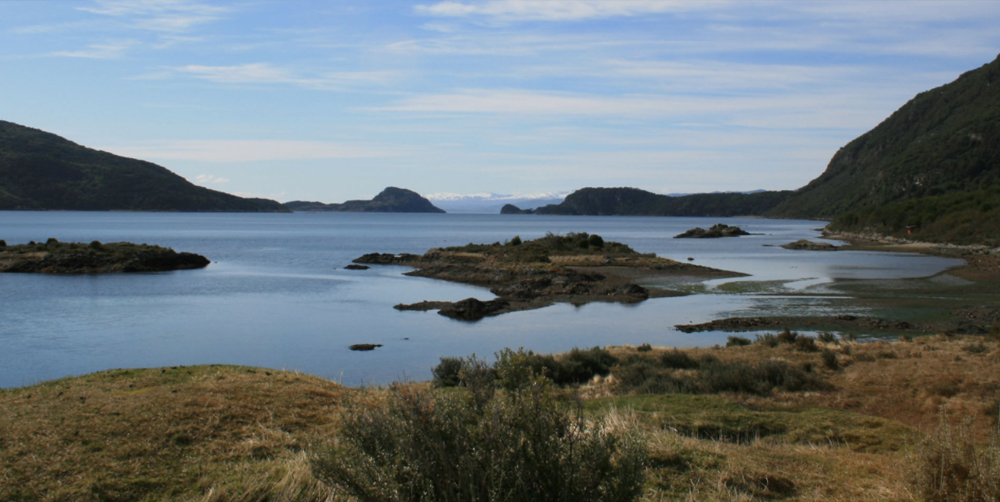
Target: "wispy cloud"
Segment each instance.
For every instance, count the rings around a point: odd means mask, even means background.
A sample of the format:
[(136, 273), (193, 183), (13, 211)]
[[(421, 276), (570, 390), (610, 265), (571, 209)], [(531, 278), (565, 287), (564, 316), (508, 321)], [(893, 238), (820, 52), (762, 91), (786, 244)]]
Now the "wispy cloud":
[(195, 181), (202, 184), (220, 184), (229, 183), (231, 179), (219, 177), (209, 174), (200, 174), (195, 177)]
[(393, 71), (359, 72), (321, 72), (313, 76), (305, 76), (289, 68), (278, 67), (265, 63), (251, 63), (242, 65), (222, 66), (188, 65), (171, 69), (176, 73), (217, 83), (240, 84), (283, 84), (315, 89), (339, 89), (350, 86), (378, 84), (383, 85), (396, 80), (399, 74)]
[(715, 1), (634, 0), (490, 0), (483, 2), (469, 2), (445, 1), (427, 5), (418, 5), (413, 8), (418, 14), (443, 17), (486, 17), (506, 21), (532, 21), (536, 20), (555, 21), (564, 21), (640, 15), (653, 13), (680, 12), (720, 7), (729, 2)]
[(181, 32), (186, 31), (198, 25), (217, 20), (230, 9), (216, 5), (188, 0), (94, 0), (94, 6), (77, 8), (82, 11), (119, 18), (128, 19), (134, 28), (164, 32)]
[(362, 158), (384, 157), (402, 154), (402, 149), (380, 149), (326, 142), (312, 141), (266, 140), (184, 140), (149, 143), (136, 145), (101, 147), (116, 154), (135, 158), (161, 160), (179, 160), (213, 162), (238, 162), (317, 159)]
[(123, 57), (126, 51), (138, 43), (131, 40), (120, 41), (89, 45), (84, 49), (72, 51), (57, 51), (47, 54), (48, 56), (78, 58), (95, 59), (117, 59)]
[[(831, 128), (852, 127), (862, 115), (867, 117), (873, 103), (880, 102), (877, 98), (831, 94), (740, 96), (684, 95), (679, 94), (608, 96), (579, 93), (549, 92), (515, 89), (496, 90), (486, 89), (473, 89), (452, 93), (415, 96), (379, 109), (392, 111), (454, 113), (483, 113), (529, 117), (564, 117), (597, 116), (640, 119), (663, 118), (678, 120), (687, 117), (698, 117), (716, 124), (741, 125), (734, 123), (752, 118), (754, 127), (784, 127), (801, 126)], [(844, 107), (845, 102), (855, 103), (853, 107)]]

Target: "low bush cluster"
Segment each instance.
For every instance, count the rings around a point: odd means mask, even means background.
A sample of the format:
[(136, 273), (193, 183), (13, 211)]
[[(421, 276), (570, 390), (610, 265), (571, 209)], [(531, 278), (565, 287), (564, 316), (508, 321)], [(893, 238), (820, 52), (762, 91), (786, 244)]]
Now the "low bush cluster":
[(805, 370), (782, 361), (766, 360), (754, 364), (738, 361), (725, 362), (709, 355), (694, 359), (681, 351), (669, 351), (656, 358), (633, 356), (622, 361), (612, 369), (615, 384), (620, 391), (644, 394), (664, 394), (673, 393), (696, 394), (710, 394), (726, 392), (766, 395), (777, 389), (785, 391), (821, 390), (827, 387), (820, 379)]
[(417, 501), (630, 501), (641, 495), (647, 454), (644, 442), (629, 429), (605, 418), (585, 419), (581, 408), (557, 399), (538, 356), (522, 350), (507, 350), (498, 354), (498, 361), (492, 368), (473, 358), (459, 360), (458, 381), (466, 390), (445, 391), (398, 384), (388, 389), (386, 399), (375, 404), (357, 402), (344, 413), (339, 442), (313, 456), (313, 472), (318, 478), (362, 502)]
[[(755, 337), (755, 343), (771, 348), (784, 344), (792, 345), (798, 350), (804, 352), (816, 352), (820, 350), (816, 343), (816, 339), (802, 335), (787, 329), (776, 335), (767, 333)], [(826, 333), (821, 335), (821, 341), (826, 342), (826, 337), (822, 335), (834, 336), (832, 334)], [(730, 337), (731, 340), (736, 337)]]
[(460, 385), (464, 374), (468, 374), (466, 381), (476, 373), (483, 373), (476, 378), (497, 379), (502, 387), (515, 388), (522, 385), (529, 375), (540, 375), (559, 385), (567, 385), (585, 383), (597, 376), (607, 376), (618, 359), (608, 351), (599, 347), (588, 349), (573, 348), (570, 352), (557, 357), (537, 354), (531, 351), (506, 349), (496, 354), (496, 361), (491, 367), (474, 357), (464, 358), (442, 357), (440, 362), (433, 370), (433, 384), (437, 387), (450, 387)]

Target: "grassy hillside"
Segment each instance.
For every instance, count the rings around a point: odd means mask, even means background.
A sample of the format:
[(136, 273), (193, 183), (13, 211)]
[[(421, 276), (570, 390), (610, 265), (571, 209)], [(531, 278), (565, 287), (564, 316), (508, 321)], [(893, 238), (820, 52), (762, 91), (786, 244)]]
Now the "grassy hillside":
[(830, 218), (853, 211), (865, 211), (894, 202), (955, 193), (982, 190), (1000, 183), (1000, 58), (962, 75), (954, 82), (919, 94), (876, 127), (843, 147), (834, 155), (825, 172), (767, 214), (771, 216), (788, 217)]
[(140, 160), (131, 159), (84, 147), (53, 134), (0, 120), (0, 210), (22, 209), (69, 210), (197, 211), (287, 211), (278, 202), (264, 199), (247, 199), (193, 185), (183, 178), (160, 166)]
[(584, 188), (571, 193), (561, 204), (544, 206), (535, 210), (535, 214), (594, 215), (645, 216), (739, 216), (763, 214), (785, 199), (792, 192), (761, 192), (749, 194), (733, 193), (698, 194), (675, 197), (657, 194), (634, 188)]
[[(836, 340), (678, 350), (647, 347), (581, 350), (553, 357), (506, 350), (492, 367), (472, 358), (445, 358), (434, 373), (447, 377), (446, 360), (467, 365), (450, 387), (432, 389), (428, 384), (406, 384), (390, 388), (349, 389), (321, 379), (289, 372), (230, 366), (180, 367), (108, 371), (0, 392), (0, 500), (147, 501), (357, 501), (320, 480), (330, 480), (325, 460), (385, 462), (405, 478), (423, 475), (416, 463), (392, 463), (409, 455), (432, 461), (439, 452), (457, 466), (455, 453), (432, 449), (473, 433), (482, 447), (506, 444), (510, 436), (485, 434), (497, 427), (515, 434), (523, 422), (506, 419), (453, 429), (456, 417), (486, 418), (497, 412), (532, 410), (506, 398), (521, 381), (536, 382), (539, 374), (586, 384), (545, 385), (550, 395), (524, 395), (528, 404), (550, 402), (582, 417), (564, 432), (600, 424), (604, 431), (626, 431), (646, 443), (642, 501), (679, 500), (994, 500), (959, 498), (958, 489), (976, 479), (995, 480), (1000, 464), (988, 461), (1000, 451), (1000, 443), (986, 444), (996, 424), (999, 347), (995, 338), (934, 336), (895, 343), (860, 343)], [(358, 457), (352, 446), (372, 434), (382, 457)], [(967, 471), (971, 443), (980, 443), (983, 462)], [(934, 496), (941, 478), (952, 483), (950, 497)], [(448, 432), (439, 436), (408, 434), (412, 428)], [(517, 416), (529, 425), (547, 417), (531, 413)], [(970, 428), (948, 428), (948, 420), (958, 423), (971, 416)], [(758, 379), (751, 392), (735, 389)], [(612, 377), (574, 379), (574, 375), (608, 375)], [(482, 451), (463, 444), (457, 453)], [(994, 482), (985, 494), (996, 497), (998, 485)], [(419, 500), (401, 495), (383, 500)], [(486, 385), (490, 395), (475, 394)], [(406, 417), (436, 419), (397, 421)]]

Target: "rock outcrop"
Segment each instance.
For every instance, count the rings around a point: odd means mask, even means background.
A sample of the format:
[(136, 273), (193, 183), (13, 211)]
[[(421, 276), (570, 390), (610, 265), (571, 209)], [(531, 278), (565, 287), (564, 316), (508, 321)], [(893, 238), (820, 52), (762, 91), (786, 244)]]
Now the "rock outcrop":
[(681, 234), (675, 236), (675, 238), (711, 238), (736, 237), (751, 234), (736, 226), (731, 226), (720, 223), (711, 227), (707, 230), (699, 227), (688, 230)]
[(71, 274), (90, 274), (152, 272), (204, 268), (210, 263), (209, 259), (197, 254), (184, 252), (178, 253), (171, 249), (143, 244), (121, 243), (102, 244), (96, 241), (89, 244), (69, 243), (61, 243), (54, 239), (50, 239), (45, 243), (32, 243), (13, 246), (0, 247), (0, 272)]

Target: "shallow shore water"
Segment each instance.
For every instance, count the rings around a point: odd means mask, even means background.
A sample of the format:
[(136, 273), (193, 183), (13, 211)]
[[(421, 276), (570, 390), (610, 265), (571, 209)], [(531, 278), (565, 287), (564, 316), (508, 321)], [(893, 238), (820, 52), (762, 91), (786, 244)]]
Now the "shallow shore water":
[[(69, 276), (0, 274), (0, 388), (107, 369), (202, 364), (240, 364), (306, 372), (352, 385), (405, 379), (424, 380), (441, 356), (491, 355), (503, 347), (523, 347), (540, 352), (558, 352), (577, 347), (649, 343), (664, 346), (709, 346), (726, 341), (726, 332), (681, 333), (674, 326), (733, 316), (867, 314), (865, 309), (843, 303), (843, 295), (824, 289), (839, 280), (899, 280), (931, 276), (959, 264), (962, 260), (909, 254), (856, 251), (829, 253), (785, 250), (776, 246), (804, 238), (817, 239), (822, 222), (736, 218), (567, 217), (530, 215), (297, 213), (291, 214), (93, 213), (86, 212), (0, 212), (0, 238), (12, 244), (46, 240), (150, 243), (205, 255), (213, 262), (206, 269), (123, 276)], [(343, 269), (356, 257), (369, 252), (423, 253), (429, 248), (542, 237), (547, 233), (588, 232), (628, 244), (637, 251), (721, 269), (749, 273), (750, 277), (714, 280), (691, 286), (692, 296), (650, 299), (636, 304), (594, 303), (580, 307), (564, 304), (469, 323), (447, 319), (432, 312), (398, 312), (393, 305), (431, 300), (489, 299), (494, 296), (482, 288), (402, 275), (406, 267), (378, 267), (363, 271)], [(671, 238), (687, 229), (717, 223), (737, 225), (757, 235), (719, 240)], [(349, 351), (348, 346), (360, 343), (383, 344), (374, 351)]]

